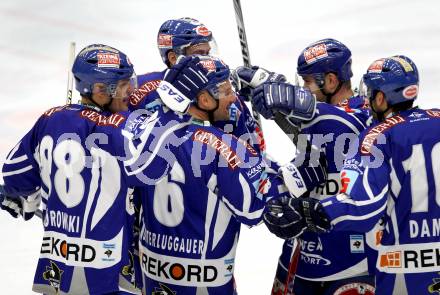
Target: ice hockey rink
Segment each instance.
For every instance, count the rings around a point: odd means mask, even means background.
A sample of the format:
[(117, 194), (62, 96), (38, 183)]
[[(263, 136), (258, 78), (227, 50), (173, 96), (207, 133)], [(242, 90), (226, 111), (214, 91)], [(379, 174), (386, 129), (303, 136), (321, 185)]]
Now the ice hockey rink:
[[(0, 5), (0, 65), (0, 162), (3, 163), (7, 153), (32, 125), (42, 112), (50, 107), (65, 104), (68, 64), (68, 49), (70, 41), (77, 41), (77, 50), (91, 43), (104, 43), (123, 50), (134, 63), (137, 74), (165, 68), (156, 49), (156, 36), (159, 26), (167, 19), (189, 16), (200, 20), (212, 31), (218, 44), (218, 53), (231, 68), (241, 65), (242, 61), (232, 0), (213, 1), (189, 0), (69, 0), (1, 0)], [(438, 94), (440, 77), (440, 22), (438, 18), (440, 4), (439, 0), (378, 0), (364, 1), (342, 0), (327, 1), (323, 0), (308, 1), (278, 0), (268, 1), (242, 0), (242, 5), (252, 63), (285, 74), (293, 82), (298, 54), (308, 44), (319, 39), (330, 37), (340, 40), (352, 50), (354, 76), (352, 81), (355, 86), (373, 59), (402, 53), (413, 59), (417, 65), (420, 73), (420, 84), (419, 105), (423, 107), (439, 107), (440, 99)], [(0, 294), (33, 294), (31, 287), (42, 235), (42, 223), (37, 217), (27, 222), (12, 218), (3, 210), (0, 214)], [(263, 225), (250, 229), (243, 227), (237, 252), (235, 276), (240, 294), (269, 294), (282, 241), (269, 233)], [(269, 153), (282, 162), (286, 162), (293, 156), (293, 145), (271, 122), (264, 122), (264, 131)]]

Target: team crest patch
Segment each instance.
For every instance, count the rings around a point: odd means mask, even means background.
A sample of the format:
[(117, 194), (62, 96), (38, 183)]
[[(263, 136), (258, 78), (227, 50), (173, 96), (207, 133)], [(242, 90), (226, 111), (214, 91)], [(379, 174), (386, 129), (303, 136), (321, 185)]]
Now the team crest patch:
[(311, 47), (304, 52), (304, 57), (307, 64), (310, 64), (318, 60), (328, 56), (327, 48), (326, 44), (318, 44), (316, 45)]
[(164, 284), (163, 283), (159, 283), (159, 287), (155, 287), (153, 293), (152, 291), (152, 295), (176, 295), (177, 293), (178, 292), (174, 291)]
[(119, 68), (120, 64), (120, 59), (119, 54), (113, 53), (98, 53), (97, 55), (98, 61), (97, 66), (103, 68)]
[[(434, 278), (432, 279), (433, 283), (432, 284), (428, 286), (428, 289), (429, 293), (435, 293), (440, 294), (440, 277), (438, 278)], [(439, 274), (440, 276), (440, 273)]]
[(51, 286), (55, 288), (57, 294), (59, 292), (61, 280), (62, 275), (64, 271), (59, 268), (53, 261), (50, 261), (50, 266), (46, 266), (46, 270), (43, 274), (43, 279), (48, 281)]

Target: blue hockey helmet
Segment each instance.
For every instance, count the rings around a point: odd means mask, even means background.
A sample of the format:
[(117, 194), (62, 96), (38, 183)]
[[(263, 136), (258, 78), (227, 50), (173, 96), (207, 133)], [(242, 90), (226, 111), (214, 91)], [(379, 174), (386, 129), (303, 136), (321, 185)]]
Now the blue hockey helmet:
[(306, 47), (301, 53), (298, 58), (297, 67), (297, 73), (302, 76), (307, 75), (313, 75), (318, 82), (318, 84), (323, 83), (324, 75), (330, 72), (335, 73), (341, 82), (348, 81), (353, 75), (351, 67), (351, 51), (342, 43), (334, 39), (326, 39), (320, 40)]
[(212, 33), (208, 30), (206, 26), (201, 23), (197, 20), (187, 17), (175, 19), (165, 21), (161, 26), (158, 33), (157, 38), (158, 49), (164, 63), (168, 65), (168, 58), (167, 53), (171, 50), (180, 55), (184, 55), (187, 47), (197, 44), (210, 42), (212, 39)]
[(72, 70), (75, 80), (75, 88), (83, 96), (91, 96), (94, 83), (103, 83), (107, 85), (109, 93), (112, 94), (116, 89), (117, 82), (121, 80), (130, 79), (134, 73), (134, 69), (128, 57), (120, 51), (112, 47), (101, 44), (93, 44), (82, 49), (75, 59)]
[(373, 62), (369, 67), (366, 74), (363, 75), (363, 80), (368, 92), (367, 96), (370, 98), (374, 98), (375, 92), (380, 91), (384, 93), (386, 100), (390, 106), (403, 102), (416, 99), (418, 94), (419, 77), (417, 68), (413, 61), (407, 57), (402, 55), (398, 55), (387, 58), (379, 59)]

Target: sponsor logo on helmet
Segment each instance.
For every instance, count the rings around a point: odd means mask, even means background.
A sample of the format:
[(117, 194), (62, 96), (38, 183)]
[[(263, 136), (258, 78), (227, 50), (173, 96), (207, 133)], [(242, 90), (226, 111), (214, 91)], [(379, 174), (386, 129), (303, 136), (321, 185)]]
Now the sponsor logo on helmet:
[(405, 72), (414, 71), (414, 70), (410, 63), (404, 59), (399, 57), (391, 57), (391, 59), (396, 61), (401, 64), (402, 67), (404, 68)]
[(199, 63), (209, 72), (207, 73), (211, 72), (215, 72), (216, 68), (215, 62), (212, 60), (201, 60)]
[(158, 39), (158, 47), (161, 48), (171, 48), (172, 46), (172, 35), (164, 34), (159, 34)]
[(407, 99), (413, 99), (417, 96), (418, 92), (418, 85), (409, 85), (411, 86), (407, 86), (402, 92), (403, 97), (405, 97)]
[(367, 71), (369, 73), (381, 73), (383, 68), (384, 62), (385, 61), (384, 59), (381, 59), (374, 61), (369, 67)]
[(310, 64), (320, 59), (328, 56), (327, 48), (326, 44), (318, 44), (311, 47), (304, 51), (304, 57), (307, 64)]
[(110, 68), (119, 68), (120, 62), (120, 58), (119, 54), (113, 53), (102, 53), (102, 52), (97, 54), (98, 61), (97, 65), (99, 66), (97, 67)]
[(211, 32), (210, 32), (206, 26), (202, 25), (195, 27), (195, 30), (198, 35), (205, 36), (205, 37), (210, 35)]

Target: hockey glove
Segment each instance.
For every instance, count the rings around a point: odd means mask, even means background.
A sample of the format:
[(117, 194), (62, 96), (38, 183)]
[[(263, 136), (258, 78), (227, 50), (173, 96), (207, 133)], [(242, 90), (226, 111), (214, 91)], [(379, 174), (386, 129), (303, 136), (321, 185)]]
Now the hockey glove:
[(253, 104), (258, 112), (267, 119), (274, 119), (275, 113), (280, 112), (289, 120), (293, 123), (299, 123), (303, 121), (307, 121), (312, 119), (315, 113), (316, 107), (316, 97), (308, 89), (283, 82), (266, 82), (255, 89), (252, 99)]
[(291, 205), (295, 210), (296, 212), (300, 212), (304, 219), (307, 226), (307, 231), (311, 231), (317, 233), (321, 233), (328, 232), (331, 228), (331, 226), (329, 218), (325, 212), (322, 205), (319, 200), (309, 197), (304, 198), (300, 198), (293, 200)]
[(285, 239), (289, 239), (298, 237), (305, 231), (309, 231), (317, 233), (321, 233), (328, 232), (331, 228), (330, 222), (328, 217), (324, 211), (321, 203), (317, 200), (309, 197), (303, 198), (295, 198), (283, 197), (269, 201), (267, 205), (267, 211), (263, 216), (263, 220), (270, 231), (279, 237)]
[(327, 179), (327, 162), (324, 150), (319, 150), (314, 146), (313, 146), (307, 141), (308, 146), (301, 164), (293, 164), (300, 161), (295, 160), (295, 161), (283, 166), (278, 169), (288, 190), (293, 197), (299, 197), (308, 192), (313, 190), (320, 185), (326, 183)]
[(37, 192), (26, 197), (12, 197), (6, 196), (2, 194), (0, 198), (1, 200), (0, 208), (6, 211), (15, 218), (22, 216), (26, 220), (28, 220), (33, 217), (33, 216), (38, 209), (40, 205), (41, 201), (41, 197), (38, 190)]
[(1, 201), (0, 208), (3, 210), (7, 211), (12, 217), (17, 218), (22, 215), (22, 207), (20, 199), (12, 198), (1, 195)]
[(283, 75), (268, 71), (266, 69), (255, 66), (251, 68), (242, 66), (243, 67), (239, 67), (232, 71), (231, 76), (233, 85), (240, 96), (244, 97), (248, 101), (252, 99), (254, 89), (261, 85), (265, 82), (271, 81), (272, 82), (285, 82), (287, 78)]
[(178, 62), (166, 71), (164, 78), (159, 85), (157, 91), (165, 105), (174, 111), (185, 112), (188, 108), (192, 101), (196, 99), (198, 92), (206, 86), (206, 81), (197, 73), (200, 69), (199, 68), (200, 56), (187, 56), (189, 57), (184, 57), (178, 60)]
[(299, 236), (306, 230), (307, 226), (305, 220), (302, 216), (299, 211), (297, 211), (293, 205), (293, 198), (285, 196), (280, 198), (270, 200), (266, 206), (266, 212), (263, 216), (263, 220), (270, 232), (283, 239), (287, 239), (294, 238)]

